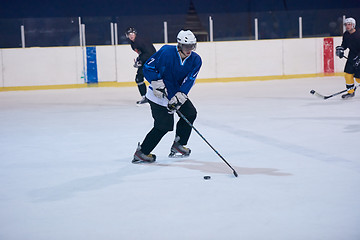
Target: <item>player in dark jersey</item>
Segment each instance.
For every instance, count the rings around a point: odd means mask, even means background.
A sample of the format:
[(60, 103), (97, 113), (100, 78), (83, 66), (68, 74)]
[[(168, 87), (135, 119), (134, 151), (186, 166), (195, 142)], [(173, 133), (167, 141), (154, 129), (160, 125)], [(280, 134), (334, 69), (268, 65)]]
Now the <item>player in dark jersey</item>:
[[(194, 84), (202, 64), (201, 58), (197, 53), (193, 52), (196, 47), (196, 39), (194, 35), (190, 30), (185, 31), (181, 30), (177, 37), (178, 46), (164, 45), (161, 49), (148, 59), (144, 66), (144, 74), (146, 79), (150, 84), (149, 89), (146, 95), (149, 102), (154, 123), (153, 127), (148, 133), (142, 143), (138, 145), (132, 163), (150, 162), (154, 162), (157, 157), (151, 152), (157, 145), (166, 133), (173, 130), (174, 126), (174, 113), (178, 110), (185, 116), (191, 124), (195, 121), (197, 114), (196, 109), (190, 100), (187, 95)], [(169, 157), (187, 157), (191, 152), (189, 148), (185, 147), (190, 136), (192, 128), (183, 118), (180, 118), (176, 125), (175, 139), (170, 149)]]
[(351, 18), (345, 18), (344, 24), (346, 28), (346, 32), (343, 34), (343, 38), (341, 46), (336, 46), (336, 55), (340, 58), (344, 58), (344, 52), (348, 47), (350, 51), (348, 55), (347, 60), (344, 71), (345, 73), (346, 87), (348, 90), (346, 94), (342, 95), (343, 99), (354, 97), (356, 88), (354, 84), (354, 77), (359, 84), (360, 82), (360, 30), (357, 31), (355, 27), (356, 23), (355, 19)]
[(130, 28), (127, 28), (125, 33), (126, 37), (130, 40), (131, 47), (134, 51), (138, 53), (139, 55), (135, 61), (134, 63), (134, 67), (138, 69), (136, 74), (135, 81), (137, 83), (140, 94), (142, 97), (142, 99), (136, 103), (138, 104), (142, 104), (147, 102), (147, 100), (145, 96), (146, 94), (146, 86), (144, 82), (143, 65), (156, 51), (155, 47), (153, 45), (150, 41), (143, 37), (138, 35), (136, 29), (132, 27), (128, 27)]

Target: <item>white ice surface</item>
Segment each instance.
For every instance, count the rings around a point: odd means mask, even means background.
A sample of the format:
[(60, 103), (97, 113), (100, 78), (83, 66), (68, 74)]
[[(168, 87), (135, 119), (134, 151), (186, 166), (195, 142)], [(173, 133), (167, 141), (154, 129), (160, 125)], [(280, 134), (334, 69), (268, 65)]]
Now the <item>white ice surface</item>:
[[(148, 239), (165, 240), (203, 239), (286, 240), (360, 240), (360, 96), (345, 101), (338, 96), (324, 101), (308, 93), (312, 88), (327, 95), (344, 89), (344, 79), (340, 77), (321, 78), (244, 82), (196, 84), (189, 95), (198, 111), (198, 117), (194, 125), (239, 173), (239, 177), (235, 179), (230, 168), (193, 132), (188, 145), (193, 151), (188, 159), (171, 159), (167, 157), (175, 133), (168, 133), (154, 151), (158, 158), (157, 163), (149, 165), (133, 165), (131, 160), (137, 145), (152, 127), (152, 120), (148, 105), (137, 108), (135, 101), (139, 99), (137, 88), (98, 88), (5, 92), (0, 92), (0, 240), (120, 240)], [(204, 180), (203, 175), (211, 175), (211, 180)]]

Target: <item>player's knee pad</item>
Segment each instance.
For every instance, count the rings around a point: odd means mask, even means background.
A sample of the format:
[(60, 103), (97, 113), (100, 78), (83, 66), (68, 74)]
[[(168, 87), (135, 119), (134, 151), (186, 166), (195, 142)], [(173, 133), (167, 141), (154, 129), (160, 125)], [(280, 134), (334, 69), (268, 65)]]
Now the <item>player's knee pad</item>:
[(154, 128), (155, 128), (161, 131), (166, 132), (173, 131), (174, 127), (174, 120), (173, 115), (166, 112), (167, 115), (159, 116), (155, 118), (154, 124)]
[(195, 120), (197, 116), (197, 112), (196, 111), (192, 112), (189, 116), (188, 114), (187, 118), (189, 121), (189, 122), (193, 123)]
[(197, 116), (197, 112), (195, 108), (194, 107), (193, 111), (189, 112), (187, 116), (187, 118), (192, 124), (194, 122)]
[(194, 122), (197, 116), (197, 111), (196, 109), (190, 100), (188, 99), (181, 107), (179, 110), (192, 124)]

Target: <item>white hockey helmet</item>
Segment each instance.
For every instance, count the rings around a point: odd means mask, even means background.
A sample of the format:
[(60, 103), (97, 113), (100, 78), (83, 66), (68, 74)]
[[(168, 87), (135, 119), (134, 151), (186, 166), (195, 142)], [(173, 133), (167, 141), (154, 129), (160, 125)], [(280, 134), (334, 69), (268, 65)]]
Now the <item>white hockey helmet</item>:
[(354, 18), (346, 18), (344, 21), (344, 25), (346, 25), (350, 23), (350, 25), (351, 23), (354, 29), (356, 25), (356, 22)]
[(194, 34), (189, 30), (183, 31), (185, 30), (182, 30), (178, 33), (177, 38), (178, 45), (180, 49), (195, 50), (196, 48), (196, 38)]

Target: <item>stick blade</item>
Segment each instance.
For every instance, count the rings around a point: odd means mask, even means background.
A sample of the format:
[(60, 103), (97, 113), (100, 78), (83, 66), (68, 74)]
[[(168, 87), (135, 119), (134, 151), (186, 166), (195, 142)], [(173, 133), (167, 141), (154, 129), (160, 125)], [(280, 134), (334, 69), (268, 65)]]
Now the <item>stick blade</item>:
[(320, 94), (314, 90), (311, 90), (310, 92), (311, 94), (323, 99), (327, 99), (324, 95)]
[(234, 169), (233, 173), (235, 177), (238, 177), (238, 174)]

